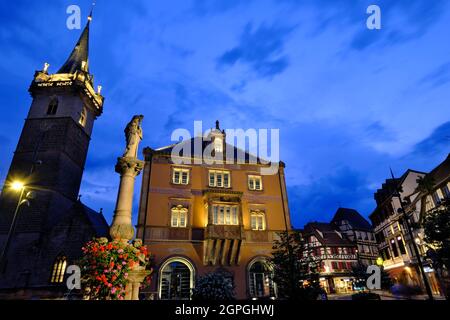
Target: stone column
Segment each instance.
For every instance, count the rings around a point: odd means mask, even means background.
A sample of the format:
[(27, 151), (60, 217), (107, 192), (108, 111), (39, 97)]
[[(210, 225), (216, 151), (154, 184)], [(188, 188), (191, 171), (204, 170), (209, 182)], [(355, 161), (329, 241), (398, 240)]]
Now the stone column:
[(120, 174), (120, 182), (116, 205), (116, 207), (112, 224), (110, 228), (110, 236), (115, 240), (120, 240), (124, 242), (127, 242), (133, 238), (134, 234), (134, 228), (132, 224), (132, 205), (134, 190), (135, 179), (143, 168), (145, 162), (132, 157), (119, 157), (115, 169), (116, 172)]

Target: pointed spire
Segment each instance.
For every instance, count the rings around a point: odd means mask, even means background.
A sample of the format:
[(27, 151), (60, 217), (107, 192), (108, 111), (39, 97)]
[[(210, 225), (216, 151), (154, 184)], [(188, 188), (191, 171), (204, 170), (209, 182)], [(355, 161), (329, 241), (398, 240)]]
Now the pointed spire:
[(92, 8), (87, 20), (87, 23), (79, 39), (67, 60), (63, 65), (58, 71), (57, 73), (75, 73), (75, 71), (82, 71), (89, 72), (88, 66), (89, 40), (89, 29), (90, 23), (92, 19)]

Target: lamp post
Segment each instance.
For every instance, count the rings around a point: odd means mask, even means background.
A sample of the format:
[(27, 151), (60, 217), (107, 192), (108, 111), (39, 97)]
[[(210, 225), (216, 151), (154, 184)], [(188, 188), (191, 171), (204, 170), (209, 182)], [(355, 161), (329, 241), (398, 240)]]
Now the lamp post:
[[(19, 210), (20, 206), (29, 200), (26, 199), (29, 193), (25, 194), (26, 186), (22, 182), (18, 181), (14, 181), (11, 185), (11, 189), (15, 191), (20, 191), (20, 195), (14, 212), (13, 217), (7, 237), (6, 242), (2, 250), (0, 258), (0, 273), (3, 273), (5, 271), (6, 263), (6, 257), (12, 237), (14, 233), (15, 228)], [(26, 196), (24, 200), (24, 195)]]

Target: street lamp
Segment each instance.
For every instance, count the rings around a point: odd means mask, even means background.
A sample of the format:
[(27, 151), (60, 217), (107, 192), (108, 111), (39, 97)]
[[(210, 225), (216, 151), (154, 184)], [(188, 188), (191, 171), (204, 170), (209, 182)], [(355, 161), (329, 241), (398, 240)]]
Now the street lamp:
[(20, 191), (24, 188), (24, 184), (20, 181), (15, 181), (11, 183), (11, 188), (15, 191)]
[(31, 190), (25, 194), (26, 187), (24, 183), (20, 181), (14, 181), (10, 184), (10, 188), (18, 193), (20, 190), (20, 195), (14, 212), (13, 217), (8, 234), (5, 245), (2, 251), (0, 258), (0, 273), (4, 272), (6, 264), (6, 257), (7, 253), (15, 228), (17, 218), (19, 209), (21, 205), (28, 202), (28, 198), (32, 197)]
[(384, 260), (383, 261), (382, 257), (378, 257), (376, 260), (376, 264), (380, 267), (383, 266)]

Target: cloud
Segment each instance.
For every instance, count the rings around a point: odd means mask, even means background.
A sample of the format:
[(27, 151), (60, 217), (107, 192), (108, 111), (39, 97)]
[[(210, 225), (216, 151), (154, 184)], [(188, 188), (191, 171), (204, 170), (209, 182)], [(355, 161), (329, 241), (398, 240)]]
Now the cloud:
[(431, 87), (432, 88), (436, 88), (441, 86), (450, 82), (450, 62), (445, 62), (447, 63), (442, 64), (438, 67), (422, 78), (419, 82), (419, 84), (427, 85)]
[(242, 5), (250, 4), (251, 0), (195, 0), (193, 4), (193, 8), (194, 12), (201, 16), (209, 14), (216, 14), (225, 12), (236, 8)]
[[(392, 45), (398, 45), (421, 37), (427, 33), (443, 14), (446, 3), (442, 0), (431, 1), (427, 0), (414, 0), (416, 1), (400, 0), (395, 1), (387, 0), (376, 3), (381, 9), (381, 30), (370, 30), (366, 28), (365, 23), (359, 23), (360, 26), (350, 43), (351, 48), (357, 50), (363, 50), (377, 44), (381, 46)], [(354, 9), (362, 9), (355, 5)], [(363, 18), (367, 19), (368, 15)], [(367, 1), (367, 5), (371, 4)]]
[(276, 25), (267, 26), (266, 24), (261, 24), (258, 28), (254, 30), (252, 24), (248, 23), (245, 27), (240, 39), (239, 44), (235, 47), (227, 51), (218, 58), (217, 63), (218, 67), (232, 66), (239, 62), (246, 64), (259, 76), (265, 78), (271, 78), (276, 75), (281, 73), (289, 66), (289, 60), (287, 56), (282, 54), (285, 40), (293, 30), (293, 27), (287, 27)]
[(438, 155), (450, 151), (450, 121), (448, 121), (434, 129), (432, 133), (426, 138), (414, 146), (413, 150), (409, 156), (422, 156), (426, 157)]
[(310, 184), (302, 185), (297, 185), (288, 187), (290, 212), (295, 227), (301, 227), (309, 221), (330, 221), (338, 207), (348, 207), (369, 212), (373, 206), (372, 199), (373, 190), (368, 189), (368, 182), (365, 175), (347, 167), (340, 167), (333, 174), (322, 176), (314, 181)]

